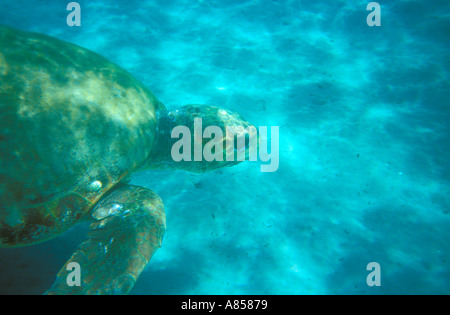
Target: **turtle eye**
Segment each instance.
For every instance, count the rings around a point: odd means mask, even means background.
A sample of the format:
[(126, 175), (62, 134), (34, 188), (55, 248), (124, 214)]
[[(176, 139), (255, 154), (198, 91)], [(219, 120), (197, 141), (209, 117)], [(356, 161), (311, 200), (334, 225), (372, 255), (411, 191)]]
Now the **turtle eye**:
[(187, 110), (189, 114), (195, 117), (197, 117), (200, 112), (200, 109), (197, 107), (189, 107)]
[(244, 131), (244, 127), (241, 125), (234, 125), (232, 128), (234, 133), (237, 135), (239, 135)]

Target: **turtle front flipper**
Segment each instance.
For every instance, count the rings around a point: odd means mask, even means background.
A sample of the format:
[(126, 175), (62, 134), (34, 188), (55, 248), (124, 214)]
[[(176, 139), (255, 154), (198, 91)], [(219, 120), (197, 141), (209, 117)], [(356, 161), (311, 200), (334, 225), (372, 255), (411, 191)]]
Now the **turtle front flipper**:
[[(140, 274), (150, 260), (155, 251), (160, 247), (165, 229), (165, 218), (164, 209), (161, 199), (153, 192), (143, 187), (127, 185), (115, 190), (98, 203), (92, 212), (92, 216), (96, 221), (91, 224), (87, 240), (82, 243), (57, 275), (57, 280), (46, 294), (127, 294), (133, 287)], [(68, 282), (72, 269), (66, 267), (71, 263), (78, 263), (80, 268), (80, 286), (69, 286)]]

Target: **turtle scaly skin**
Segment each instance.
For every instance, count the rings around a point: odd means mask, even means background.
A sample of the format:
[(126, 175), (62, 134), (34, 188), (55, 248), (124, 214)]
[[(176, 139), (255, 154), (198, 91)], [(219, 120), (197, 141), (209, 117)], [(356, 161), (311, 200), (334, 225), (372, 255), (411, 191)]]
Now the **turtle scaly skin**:
[[(163, 203), (155, 193), (146, 188), (126, 184), (126, 178), (139, 169), (162, 167), (179, 168), (191, 171), (204, 172), (238, 163), (220, 162), (190, 162), (176, 163), (170, 158), (171, 147), (170, 130), (180, 123), (191, 127), (193, 116), (204, 118), (205, 125), (214, 124), (223, 128), (230, 125), (250, 126), (238, 115), (213, 106), (190, 106), (171, 112), (144, 86), (124, 70), (95, 53), (80, 47), (45, 35), (25, 32), (6, 27), (0, 28), (0, 247), (24, 246), (46, 241), (61, 234), (83, 218), (91, 223), (87, 239), (81, 244), (59, 273), (56, 281), (47, 294), (124, 294), (129, 292), (156, 250), (160, 247), (165, 229), (165, 217)], [(71, 262), (78, 262), (82, 272), (82, 283), (80, 287), (68, 286), (66, 280), (68, 273), (66, 266)]]

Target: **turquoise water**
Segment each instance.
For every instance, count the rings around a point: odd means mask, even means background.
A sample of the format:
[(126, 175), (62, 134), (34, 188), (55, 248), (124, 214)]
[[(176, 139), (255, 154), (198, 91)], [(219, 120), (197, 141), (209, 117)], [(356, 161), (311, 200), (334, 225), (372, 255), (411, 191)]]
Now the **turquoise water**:
[[(101, 54), (130, 72), (147, 86), (170, 110), (191, 102), (215, 104), (240, 113), (256, 126), (280, 126), (280, 164), (277, 172), (263, 174), (258, 163), (250, 162), (200, 175), (179, 171), (147, 171), (136, 174), (132, 182), (152, 189), (163, 198), (167, 216), (167, 229), (163, 243), (131, 293), (142, 294), (450, 294), (450, 206), (449, 193), (450, 165), (449, 146), (450, 98), (450, 3), (442, 1), (381, 1), (381, 27), (369, 27), (366, 23), (368, 1), (233, 0), (81, 1), (81, 27), (67, 27), (67, 1), (18, 1), (0, 0), (0, 20), (2, 24), (47, 34), (77, 44)], [(78, 226), (52, 241), (28, 248), (0, 249), (0, 293), (40, 294), (50, 287), (58, 271), (83, 239), (86, 227)], [(369, 262), (379, 262), (381, 269), (381, 287), (369, 287), (366, 282)]]

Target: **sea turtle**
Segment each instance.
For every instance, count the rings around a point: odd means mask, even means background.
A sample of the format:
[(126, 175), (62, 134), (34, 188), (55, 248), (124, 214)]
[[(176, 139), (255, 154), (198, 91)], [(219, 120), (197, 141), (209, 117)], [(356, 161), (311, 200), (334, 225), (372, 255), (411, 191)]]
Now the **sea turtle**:
[[(44, 35), (0, 26), (0, 247), (13, 247), (31, 245), (51, 239), (61, 234), (81, 220), (90, 220), (90, 228), (86, 239), (62, 268), (48, 294), (126, 294), (132, 289), (138, 277), (162, 241), (166, 223), (163, 203), (157, 194), (146, 188), (127, 184), (130, 174), (142, 168), (175, 168), (198, 172), (204, 172), (239, 163), (238, 161), (174, 161), (171, 157), (171, 147), (177, 139), (170, 137), (174, 126), (194, 127), (194, 118), (202, 118), (203, 126), (231, 127), (234, 133), (224, 133), (223, 142), (231, 137), (246, 136), (251, 125), (238, 114), (213, 106), (188, 105), (177, 110), (170, 111), (145, 87), (124, 70), (93, 52), (75, 45)], [(77, 263), (81, 269), (81, 286), (68, 286), (67, 278), (73, 269), (65, 268), (71, 263)]]

